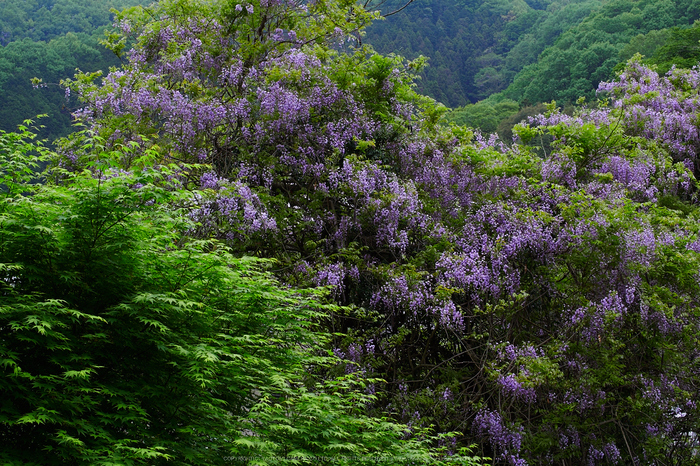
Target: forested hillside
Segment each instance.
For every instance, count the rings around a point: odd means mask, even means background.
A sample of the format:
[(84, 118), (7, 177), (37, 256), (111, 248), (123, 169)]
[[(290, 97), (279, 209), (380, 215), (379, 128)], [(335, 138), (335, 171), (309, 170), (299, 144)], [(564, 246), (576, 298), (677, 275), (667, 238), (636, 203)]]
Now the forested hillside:
[[(681, 31), (690, 27), (700, 16), (700, 3), (694, 0), (671, 1), (631, 0), (595, 1), (591, 0), (530, 2), (506, 0), (476, 1), (431, 0), (412, 3), (401, 12), (373, 24), (368, 30), (366, 40), (383, 53), (396, 53), (413, 59), (421, 54), (427, 56), (430, 64), (416, 85), (418, 90), (453, 108), (465, 106), (448, 117), (451, 121), (472, 126), (487, 132), (498, 131), (509, 141), (511, 125), (538, 111), (537, 104), (556, 100), (562, 104), (573, 104), (581, 97), (593, 99), (598, 82), (614, 78), (614, 71), (637, 52), (646, 55), (648, 63), (661, 63), (664, 73), (673, 65), (691, 67), (699, 57), (690, 38), (680, 39)], [(393, 11), (405, 3), (392, 2), (383, 8), (384, 13)], [(659, 47), (667, 47), (666, 57), (653, 57)], [(486, 102), (474, 107), (470, 105), (488, 98)], [(675, 48), (666, 41), (675, 41)]]
[(536, 62), (526, 66), (514, 76), (507, 88), (474, 105), (469, 104), (448, 115), (451, 121), (481, 129), (486, 132), (498, 131), (505, 140), (510, 141), (512, 125), (543, 110), (542, 103), (554, 100), (569, 107), (581, 98), (594, 99), (599, 81), (613, 79), (616, 71), (620, 71), (627, 60), (638, 53), (643, 55), (647, 64), (658, 64), (662, 75), (673, 66), (690, 68), (698, 62), (700, 55), (697, 45), (698, 26), (693, 24), (700, 15), (700, 4), (692, 1), (672, 2), (615, 0), (607, 2), (578, 24), (563, 32), (552, 45), (543, 49)]
[(694, 21), (700, 19), (700, 3), (692, 0), (671, 1), (667, 0), (610, 0), (598, 11), (573, 28), (561, 34), (554, 45), (543, 51), (537, 62), (522, 70), (503, 94), (507, 98), (534, 103), (555, 100), (563, 102), (574, 102), (580, 97), (592, 98), (599, 82), (613, 78), (613, 69), (619, 62), (630, 58), (632, 52), (653, 53), (663, 40), (663, 34), (659, 38), (660, 31), (675, 27), (690, 27)]
[[(110, 66), (118, 66), (120, 62), (114, 54), (98, 43), (104, 38), (104, 28), (111, 24), (110, 8), (120, 8), (141, 3), (135, 0), (5, 0), (0, 3), (0, 88), (0, 129), (11, 131), (25, 119), (40, 114), (48, 114), (49, 118), (42, 121), (46, 128), (41, 132), (42, 136), (52, 138), (68, 134), (72, 130), (70, 113), (77, 109), (77, 100), (69, 99), (58, 86), (60, 80), (72, 77), (78, 68), (87, 72), (101, 70), (106, 73)], [(31, 78), (40, 78), (43, 84), (36, 90)]]
[[(421, 54), (430, 59), (430, 66), (423, 74), (424, 78), (418, 82), (418, 90), (451, 107), (455, 107), (478, 101), (506, 88), (523, 67), (535, 62), (542, 51), (554, 42), (561, 33), (576, 25), (601, 6), (600, 0), (562, 1), (549, 1), (499, 0), (481, 1), (428, 0), (414, 2), (402, 11), (384, 21), (375, 22), (368, 30), (367, 39), (380, 53), (395, 53), (411, 58)], [(388, 13), (399, 7), (402, 2), (392, 2), (381, 10)]]
[(113, 8), (121, 9), (125, 7), (149, 2), (138, 2), (134, 0), (4, 0), (0, 5), (0, 44), (5, 45), (12, 41), (28, 38), (34, 41), (49, 41), (70, 32), (91, 34), (99, 28), (111, 23), (112, 14), (109, 10)]

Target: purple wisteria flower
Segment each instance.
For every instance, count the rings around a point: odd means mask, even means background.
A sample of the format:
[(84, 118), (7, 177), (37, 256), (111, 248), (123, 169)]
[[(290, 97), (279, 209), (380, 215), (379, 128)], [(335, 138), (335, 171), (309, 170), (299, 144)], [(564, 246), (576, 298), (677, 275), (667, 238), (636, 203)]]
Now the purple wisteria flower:
[[(161, 14), (157, 24), (118, 23), (136, 41), (125, 68), (113, 71), (97, 86), (84, 86), (81, 96), (89, 105), (80, 113), (117, 161), (136, 174), (141, 153), (157, 153), (163, 167), (175, 167), (170, 179), (188, 193), (177, 204), (177, 212), (187, 212), (192, 238), (219, 238), (233, 254), (273, 257), (276, 278), (291, 288), (328, 287), (327, 298), (349, 310), (319, 318), (328, 331), (334, 355), (344, 361), (337, 371), (385, 378), (386, 384), (367, 384), (366, 393), (377, 395), (377, 410), (388, 407), (413, 426), (437, 424), (440, 432), (463, 431), (466, 445), (476, 441), (502, 465), (552, 464), (573, 458), (581, 464), (620, 464), (677, 446), (684, 433), (697, 428), (698, 340), (700, 297), (697, 214), (699, 72), (675, 70), (663, 78), (638, 63), (631, 63), (617, 81), (600, 85), (609, 102), (568, 115), (553, 109), (520, 129), (553, 138), (545, 153), (524, 145), (509, 146), (493, 136), (478, 135), (466, 143), (463, 130), (431, 124), (428, 117), (439, 109), (411, 92), (412, 68), (399, 58), (367, 54), (366, 49), (348, 56), (308, 35), (318, 28), (320, 2), (265, 1), (233, 3), (226, 23), (212, 17)], [(80, 171), (91, 155), (78, 143), (66, 146), (62, 165)], [(255, 23), (306, 9), (302, 21)], [(330, 39), (343, 39), (353, 29), (331, 25), (326, 32)]]

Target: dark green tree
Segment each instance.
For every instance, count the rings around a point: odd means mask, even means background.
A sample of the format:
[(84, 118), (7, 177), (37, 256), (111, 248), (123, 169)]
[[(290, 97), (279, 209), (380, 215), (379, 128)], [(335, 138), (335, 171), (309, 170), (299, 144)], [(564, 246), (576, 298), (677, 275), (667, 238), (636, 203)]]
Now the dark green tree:
[(28, 38), (34, 41), (42, 41), (46, 42), (70, 32), (91, 34), (101, 27), (110, 24), (112, 17), (110, 9), (115, 8), (119, 9), (144, 3), (140, 0), (3, 0), (0, 4), (0, 45), (6, 45), (10, 42)]
[(106, 70), (120, 63), (116, 56), (98, 43), (99, 38), (82, 33), (78, 34), (69, 33), (47, 42), (33, 41), (27, 38), (13, 42), (4, 47), (0, 47), (0, 101), (4, 102), (0, 109), (0, 129), (9, 131), (29, 116), (39, 113), (46, 114), (50, 117), (42, 121), (45, 126), (40, 133), (42, 137), (51, 139), (68, 134), (72, 129), (71, 112), (76, 109), (77, 101), (69, 97), (59, 85), (60, 81), (73, 75), (78, 67), (86, 71)]
[(511, 85), (503, 92), (503, 96), (520, 102), (547, 102), (553, 100), (561, 102), (574, 102), (580, 97), (593, 98), (599, 82), (613, 78), (615, 66), (621, 61), (630, 57), (630, 41), (640, 42), (637, 36), (670, 27), (688, 28), (698, 17), (698, 10), (694, 8), (689, 0), (677, 2), (643, 0), (635, 3), (625, 0), (614, 0), (603, 5), (578, 24), (559, 35), (555, 42), (544, 50), (535, 64), (525, 67), (514, 77)]
[[(40, 113), (50, 116), (43, 120), (44, 128), (40, 131), (41, 137), (52, 139), (66, 135), (72, 131), (71, 111), (75, 110), (76, 99), (65, 99), (63, 90), (59, 86), (59, 81), (73, 76), (78, 68), (86, 72), (101, 70), (106, 73), (111, 66), (117, 66), (121, 63), (116, 56), (99, 43), (104, 37), (104, 30), (112, 24), (111, 8), (122, 8), (141, 3), (140, 0), (7, 0), (0, 2), (0, 100), (3, 104), (0, 108), (0, 130), (11, 131), (25, 119)], [(37, 89), (32, 87), (32, 78), (39, 78), (43, 84)]]
[(700, 22), (696, 22), (692, 28), (686, 29), (675, 28), (669, 31), (669, 36), (665, 43), (656, 49), (653, 55), (646, 60), (645, 63), (657, 65), (657, 72), (660, 74), (665, 74), (674, 66), (681, 68), (691, 68), (698, 65), (700, 61)]

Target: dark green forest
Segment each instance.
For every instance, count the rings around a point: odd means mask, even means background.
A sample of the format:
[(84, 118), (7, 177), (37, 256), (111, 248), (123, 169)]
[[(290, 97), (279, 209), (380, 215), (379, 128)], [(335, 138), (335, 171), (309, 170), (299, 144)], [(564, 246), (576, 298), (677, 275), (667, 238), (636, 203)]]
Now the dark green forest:
[[(133, 0), (3, 0), (0, 4), (0, 104), (0, 129), (11, 131), (25, 119), (40, 114), (48, 114), (49, 118), (42, 120), (45, 127), (41, 132), (42, 137), (53, 138), (66, 135), (72, 130), (71, 112), (77, 110), (77, 100), (69, 98), (59, 84), (61, 80), (72, 77), (78, 69), (87, 72), (102, 70), (105, 74), (111, 66), (118, 66), (121, 60), (99, 43), (104, 37), (105, 28), (111, 26), (112, 17), (111, 8), (122, 8), (140, 3)], [(32, 78), (39, 78), (42, 84), (33, 83)]]
[[(511, 127), (525, 117), (543, 111), (539, 104), (555, 100), (563, 105), (575, 104), (581, 97), (592, 101), (599, 82), (611, 79), (636, 52), (644, 55), (647, 64), (659, 64), (662, 75), (673, 65), (691, 68), (699, 58), (693, 25), (700, 17), (700, 3), (690, 0), (675, 2), (614, 0), (610, 1), (538, 2), (510, 1), (460, 2), (444, 1), (414, 2), (397, 15), (375, 23), (368, 29), (367, 39), (380, 53), (395, 53), (411, 58), (421, 55), (428, 56), (430, 65), (417, 83), (418, 90), (457, 110), (449, 116), (450, 121), (478, 128), (485, 132), (498, 131), (509, 141)], [(401, 3), (394, 3), (384, 8), (385, 13), (393, 11)]]
[[(627, 60), (635, 51), (651, 56), (663, 40), (664, 31), (676, 27), (691, 27), (700, 17), (700, 3), (693, 1), (659, 1), (655, 0), (629, 1), (614, 0), (605, 3), (579, 24), (562, 33), (553, 44), (542, 52), (536, 62), (522, 69), (503, 93), (504, 97), (532, 103), (549, 101), (574, 102), (580, 97), (592, 98), (599, 82), (614, 78), (613, 70), (618, 63)], [(649, 34), (648, 40), (642, 40)]]
[[(367, 39), (380, 53), (395, 53), (411, 58), (421, 54), (430, 58), (430, 65), (418, 85), (418, 89), (450, 107), (454, 107), (476, 102), (505, 89), (525, 66), (536, 62), (541, 52), (553, 44), (562, 33), (577, 25), (602, 5), (598, 0), (570, 2), (554, 1), (531, 2), (519, 1), (472, 1), (431, 0), (414, 2), (399, 14), (384, 21), (376, 22), (368, 30)], [(393, 3), (383, 9), (388, 12), (401, 3)]]

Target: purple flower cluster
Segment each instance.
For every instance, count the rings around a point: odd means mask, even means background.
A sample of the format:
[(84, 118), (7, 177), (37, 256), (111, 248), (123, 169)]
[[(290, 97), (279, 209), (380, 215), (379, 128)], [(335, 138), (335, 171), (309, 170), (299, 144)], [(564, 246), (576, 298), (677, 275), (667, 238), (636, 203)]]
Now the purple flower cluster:
[(528, 463), (519, 456), (522, 444), (524, 428), (513, 426), (509, 427), (499, 413), (487, 410), (481, 410), (476, 416), (474, 420), (473, 429), (477, 435), (487, 438), (494, 447), (498, 455), (498, 459), (503, 460), (508, 464), (516, 466), (526, 465)]
[(417, 318), (420, 311), (424, 310), (429, 303), (431, 296), (429, 290), (424, 283), (419, 281), (415, 282), (407, 280), (405, 276), (401, 275), (389, 280), (372, 296), (371, 305), (375, 307), (385, 308), (390, 313), (394, 313)]
[(518, 379), (513, 373), (506, 376), (500, 375), (497, 380), (497, 384), (499, 385), (504, 396), (511, 397), (522, 401), (528, 404), (536, 402), (537, 396), (534, 388), (526, 386), (518, 380)]
[(196, 207), (191, 210), (190, 216), (198, 225), (196, 235), (209, 235), (218, 236), (222, 233), (238, 240), (257, 233), (273, 232), (277, 230), (277, 224), (258, 197), (249, 186), (237, 182), (229, 183), (222, 180), (211, 174), (204, 174), (201, 181), (208, 189), (220, 189), (214, 196), (198, 196)]
[(641, 200), (654, 200), (658, 192), (658, 188), (652, 184), (653, 182), (652, 176), (656, 173), (656, 168), (652, 160), (642, 160), (632, 161), (620, 156), (613, 156), (603, 162), (598, 172), (601, 173), (610, 173), (616, 181), (620, 183), (627, 189), (639, 195)]
[[(644, 66), (638, 61), (632, 60), (615, 81), (601, 83), (597, 91), (610, 97), (609, 106), (586, 110), (579, 114), (571, 116), (556, 111), (530, 119), (531, 123), (540, 126), (552, 126), (562, 124), (575, 128), (582, 128), (589, 124), (599, 128), (610, 128), (609, 133), (614, 134), (618, 127), (624, 134), (661, 144), (669, 150), (675, 161), (685, 162), (690, 170), (697, 170), (696, 158), (700, 149), (700, 135), (698, 123), (700, 73), (697, 69), (689, 70), (672, 69), (666, 76), (660, 76), (653, 70)], [(658, 169), (646, 161), (623, 160), (614, 155), (605, 162), (602, 170), (613, 174), (618, 181), (650, 198), (656, 193), (647, 191), (653, 188), (646, 180)], [(602, 142), (600, 149), (606, 149)]]
[(517, 346), (512, 344), (508, 344), (503, 347), (498, 349), (498, 355), (499, 359), (504, 359), (511, 362), (515, 362), (519, 359), (535, 359), (543, 356), (541, 349), (539, 351), (533, 346), (529, 344), (521, 346)]
[(700, 104), (696, 93), (688, 93), (687, 89), (698, 89), (700, 84), (700, 72), (696, 70), (682, 70), (672, 69), (667, 76), (661, 77), (654, 71), (638, 62), (631, 61), (615, 82), (600, 83), (599, 92), (608, 92), (613, 98), (612, 107), (622, 109), (623, 121), (626, 130), (650, 139), (661, 141), (674, 153), (678, 160), (688, 159), (694, 161), (697, 155), (700, 139), (697, 116)]
[(602, 341), (604, 335), (618, 327), (624, 322), (624, 316), (628, 313), (628, 308), (620, 297), (615, 291), (609, 295), (604, 297), (597, 303), (592, 303), (588, 306), (579, 308), (572, 312), (570, 317), (569, 324), (573, 327), (578, 328), (582, 339), (589, 344)]
[[(377, 128), (351, 93), (343, 91), (328, 78), (328, 69), (315, 56), (297, 49), (290, 49), (253, 65), (246, 64), (234, 53), (222, 53), (222, 44), (211, 38), (210, 33), (223, 30), (217, 22), (192, 19), (188, 24), (169, 23), (153, 31), (146, 29), (140, 37), (143, 45), (130, 53), (130, 65), (122, 70), (109, 73), (101, 89), (85, 91), (82, 96), (91, 104), (77, 115), (100, 126), (99, 120), (108, 115), (127, 116), (137, 125), (128, 133), (120, 135), (125, 138), (140, 130), (138, 123), (157, 123), (176, 158), (211, 163), (218, 167), (226, 166), (229, 171), (245, 160), (230, 160), (233, 149), (240, 154), (243, 146), (251, 154), (273, 148), (289, 166), (303, 175), (319, 177), (324, 169), (322, 162), (331, 155), (344, 152), (357, 135), (370, 134)], [(154, 59), (150, 50), (168, 50)], [(272, 80), (270, 74), (281, 77)]]
[(340, 295), (345, 289), (345, 284), (346, 276), (349, 276), (354, 269), (348, 270), (342, 263), (334, 263), (330, 264), (322, 265), (317, 272), (313, 275), (313, 279), (316, 285), (329, 286), (333, 288), (333, 294), (336, 296)]
[(581, 445), (581, 441), (580, 436), (578, 431), (570, 426), (563, 430), (559, 432), (559, 447), (561, 450), (572, 449), (579, 449)]
[(449, 329), (460, 333), (465, 329), (463, 317), (452, 300), (447, 300), (432, 309), (442, 328)]

